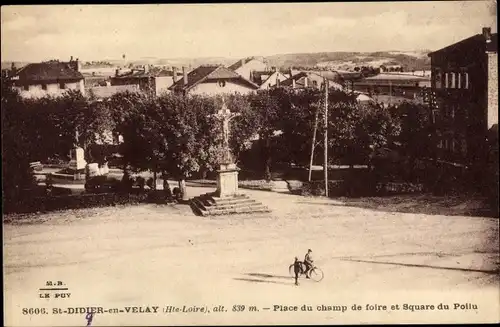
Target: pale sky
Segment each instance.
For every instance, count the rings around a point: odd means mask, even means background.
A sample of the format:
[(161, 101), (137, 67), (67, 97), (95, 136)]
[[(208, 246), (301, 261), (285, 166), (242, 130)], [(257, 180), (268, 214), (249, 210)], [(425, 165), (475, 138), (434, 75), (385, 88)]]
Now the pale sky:
[(327, 3), (211, 4), (109, 5), (79, 5), (1, 6), (1, 53), (3, 61), (39, 61), (51, 59), (67, 60), (71, 56), (86, 60), (121, 59), (122, 54), (126, 54), (127, 59), (138, 59), (146, 57), (168, 58), (187, 57), (231, 57), (236, 58), (257, 55), (333, 51), (384, 51), (395, 50), (406, 51), (426, 49), (435, 50), (481, 32), (482, 27), (490, 27), (496, 32), (496, 1), (449, 1), (425, 2)]

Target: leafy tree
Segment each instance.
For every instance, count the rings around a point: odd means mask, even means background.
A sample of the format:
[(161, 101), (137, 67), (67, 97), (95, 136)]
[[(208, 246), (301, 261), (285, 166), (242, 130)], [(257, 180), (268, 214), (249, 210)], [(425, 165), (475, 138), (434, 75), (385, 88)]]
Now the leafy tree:
[(2, 131), (2, 176), (3, 198), (6, 203), (11, 203), (19, 199), (24, 190), (31, 189), (36, 186), (34, 176), (29, 164), (31, 157), (31, 150), (36, 147), (37, 143), (30, 137), (29, 118), (29, 113), (18, 93), (13, 90), (7, 80), (2, 79), (1, 84)]
[(261, 91), (254, 94), (250, 95), (250, 103), (256, 115), (255, 125), (257, 126), (257, 131), (259, 138), (259, 142), (262, 146), (261, 156), (264, 163), (264, 177), (267, 181), (271, 179), (271, 168), (273, 148), (272, 145), (275, 131), (281, 130), (281, 125), (282, 117), (280, 113), (280, 103), (286, 96), (285, 90), (279, 88)]

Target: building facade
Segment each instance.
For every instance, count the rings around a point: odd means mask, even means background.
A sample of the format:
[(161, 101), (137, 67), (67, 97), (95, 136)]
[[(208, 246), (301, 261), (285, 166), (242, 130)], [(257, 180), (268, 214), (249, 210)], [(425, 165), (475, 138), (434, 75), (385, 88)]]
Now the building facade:
[(435, 127), (435, 135), (438, 158), (449, 161), (455, 162), (474, 163), (484, 158), (487, 132), (493, 125), (498, 124), (498, 82), (497, 59), (498, 46), (497, 41), (497, 34), (491, 34), (491, 28), (484, 28), (481, 33), (436, 51), (430, 53), (432, 69), (431, 87), (435, 97), (435, 106), (431, 108), (431, 118)]
[(186, 68), (183, 69), (183, 77), (169, 88), (170, 91), (183, 94), (194, 94), (207, 95), (232, 94), (236, 93), (243, 94), (254, 92), (260, 87), (231, 70), (222, 66), (201, 66), (188, 73)]
[(332, 74), (328, 75), (320, 72), (313, 72), (306, 71), (295, 74), (286, 80), (281, 83), (281, 86), (290, 88), (312, 88), (321, 89), (323, 86), (325, 78), (329, 81), (329, 88), (333, 88), (339, 90), (343, 90), (344, 88), (342, 84), (341, 79), (336, 77), (338, 75)]
[(267, 64), (261, 59), (253, 57), (242, 59), (227, 68), (232, 70), (247, 80), (251, 80), (253, 72), (258, 72), (271, 71)]
[(85, 95), (85, 89), (84, 78), (80, 71), (80, 61), (72, 59), (68, 62), (50, 61), (46, 62), (29, 64), (18, 70), (13, 66), (11, 70), (10, 77), (13, 88), (19, 91), (20, 95), (25, 98), (38, 98), (46, 96), (61, 96), (69, 90), (77, 90)]
[(152, 72), (147, 65), (139, 69), (135, 69), (122, 73), (118, 68), (116, 71), (115, 76), (111, 77), (110, 80), (112, 86), (118, 86), (135, 85), (139, 88), (141, 92), (145, 92), (157, 96), (161, 95), (163, 93), (168, 92), (168, 88), (174, 84), (178, 75), (176, 70), (170, 71), (163, 70)]

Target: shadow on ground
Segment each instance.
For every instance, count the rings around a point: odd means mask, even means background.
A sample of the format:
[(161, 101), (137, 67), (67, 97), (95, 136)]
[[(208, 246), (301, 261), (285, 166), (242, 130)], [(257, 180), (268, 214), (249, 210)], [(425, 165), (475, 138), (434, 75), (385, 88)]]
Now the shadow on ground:
[(435, 266), (423, 264), (415, 264), (403, 263), (393, 262), (379, 261), (371, 260), (349, 259), (341, 259), (342, 261), (346, 261), (362, 263), (389, 265), (400, 266), (404, 267), (425, 268), (433, 269), (450, 270), (469, 272), (476, 272), (488, 274), (492, 274), (497, 275), (500, 271), (497, 269), (492, 270), (476, 269), (465, 268), (455, 267), (449, 267)]
[[(250, 276), (247, 278), (234, 278), (234, 280), (249, 282), (256, 283), (272, 283), (274, 284), (293, 285), (293, 282), (285, 282), (282, 280), (289, 280), (293, 281), (293, 277), (289, 276), (280, 275), (276, 275), (263, 273), (247, 273), (243, 275)], [(251, 277), (253, 278), (248, 278)]]

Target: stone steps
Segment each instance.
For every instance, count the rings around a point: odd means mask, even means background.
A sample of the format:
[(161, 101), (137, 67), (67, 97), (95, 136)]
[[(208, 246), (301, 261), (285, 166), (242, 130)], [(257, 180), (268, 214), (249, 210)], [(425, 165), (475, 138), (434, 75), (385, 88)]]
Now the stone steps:
[(205, 194), (191, 199), (190, 203), (192, 208), (195, 213), (204, 216), (215, 216), (248, 213), (265, 213), (270, 211), (266, 206), (257, 201), (252, 199), (246, 195), (241, 194), (226, 198), (222, 198), (214, 197), (213, 194)]

